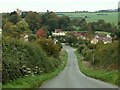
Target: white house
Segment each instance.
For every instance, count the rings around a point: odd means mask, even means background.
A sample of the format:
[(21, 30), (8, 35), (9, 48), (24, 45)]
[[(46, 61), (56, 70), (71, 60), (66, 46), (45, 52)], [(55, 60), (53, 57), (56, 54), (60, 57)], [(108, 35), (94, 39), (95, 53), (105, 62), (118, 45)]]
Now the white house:
[(65, 36), (65, 32), (61, 31), (61, 29), (55, 29), (55, 32), (52, 32), (52, 35), (55, 36)]
[(57, 33), (52, 33), (53, 36), (65, 36), (65, 33), (64, 32), (61, 32)]

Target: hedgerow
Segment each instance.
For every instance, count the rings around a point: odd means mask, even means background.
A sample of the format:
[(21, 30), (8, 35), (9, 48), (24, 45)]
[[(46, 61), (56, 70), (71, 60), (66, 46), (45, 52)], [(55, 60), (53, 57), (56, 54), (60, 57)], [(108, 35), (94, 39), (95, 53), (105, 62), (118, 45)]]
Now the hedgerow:
[(2, 49), (3, 52), (2, 57), (2, 70), (3, 68), (2, 73), (3, 75), (2, 76), (3, 84), (11, 81), (18, 78), (30, 76), (30, 75), (34, 76), (36, 74), (48, 73), (53, 71), (59, 66), (60, 62), (60, 60), (54, 58), (49, 56), (45, 53), (41, 47), (34, 43), (24, 42), (19, 40), (7, 38), (3, 38), (2, 45), (3, 48)]

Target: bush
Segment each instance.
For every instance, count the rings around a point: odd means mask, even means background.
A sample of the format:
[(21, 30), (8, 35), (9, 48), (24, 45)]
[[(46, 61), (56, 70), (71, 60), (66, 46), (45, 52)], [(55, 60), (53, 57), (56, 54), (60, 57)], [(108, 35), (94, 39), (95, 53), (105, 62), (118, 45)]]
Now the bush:
[(77, 37), (73, 34), (75, 33), (67, 33), (67, 37), (65, 39), (67, 40), (65, 40), (67, 44), (71, 45), (71, 46), (75, 47), (75, 45), (77, 42)]
[(100, 65), (100, 66), (109, 68), (116, 69), (118, 68), (118, 41), (116, 41), (114, 42), (109, 44), (103, 45), (105, 44), (99, 45), (96, 46), (95, 55), (95, 61), (98, 61), (96, 62), (100, 61), (99, 62), (98, 64), (95, 65)]
[(32, 34), (28, 36), (28, 39), (31, 43), (31, 41), (35, 41), (37, 37), (36, 36), (35, 34)]
[(3, 55), (2, 59), (3, 67), (2, 65), (3, 72), (2, 70), (3, 78), (2, 76), (3, 84), (11, 81), (17, 78), (18, 78), (31, 75), (38, 74), (51, 72), (56, 69), (55, 68), (59, 67), (60, 61), (52, 57), (48, 57), (44, 51), (39, 46), (34, 43), (25, 42), (27, 43), (25, 43), (21, 41), (13, 39), (7, 38), (3, 38), (2, 45), (3, 47), (2, 51), (3, 51), (2, 57)]
[(59, 53), (61, 50), (61, 46), (59, 44), (55, 44), (51, 39), (41, 38), (39, 39), (35, 42), (35, 43), (43, 48), (43, 50), (48, 54), (46, 55), (53, 56), (55, 58), (59, 58)]
[(85, 47), (85, 45), (79, 45), (78, 49), (77, 50), (79, 54), (80, 54)]
[(56, 38), (60, 43), (65, 43), (66, 42), (65, 38), (67, 37), (65, 36), (56, 36), (52, 38)]
[(90, 43), (91, 44), (89, 44), (86, 46), (90, 49), (95, 49), (95, 45)]
[(90, 51), (87, 51), (85, 56), (84, 61), (91, 61), (92, 63), (91, 59), (92, 61), (93, 57), (92, 59), (93, 55), (92, 51), (88, 50)]
[(81, 55), (85, 57), (87, 51), (90, 50), (88, 47), (86, 47), (81, 51)]

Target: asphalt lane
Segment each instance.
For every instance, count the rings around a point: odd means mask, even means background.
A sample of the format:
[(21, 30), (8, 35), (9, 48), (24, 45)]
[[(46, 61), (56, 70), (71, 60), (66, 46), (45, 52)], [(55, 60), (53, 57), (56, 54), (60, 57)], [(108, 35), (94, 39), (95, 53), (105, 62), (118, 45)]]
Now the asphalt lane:
[(74, 49), (68, 46), (63, 46), (66, 50), (68, 54), (68, 61), (66, 66), (62, 72), (52, 79), (42, 85), (40, 88), (117, 88), (117, 87), (111, 84), (109, 84), (105, 82), (95, 79), (85, 76), (79, 69), (79, 68), (76, 56), (74, 52)]

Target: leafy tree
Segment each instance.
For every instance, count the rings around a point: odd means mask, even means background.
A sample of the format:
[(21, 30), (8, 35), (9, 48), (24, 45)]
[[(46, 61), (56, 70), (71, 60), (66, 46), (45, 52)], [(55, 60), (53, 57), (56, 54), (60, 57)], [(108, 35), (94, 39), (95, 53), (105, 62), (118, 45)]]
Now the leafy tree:
[(36, 43), (41, 46), (46, 53), (50, 56), (52, 56), (56, 58), (59, 58), (59, 53), (61, 49), (61, 46), (58, 44), (56, 44), (50, 39), (41, 38), (39, 39), (34, 43)]
[(30, 33), (29, 25), (28, 24), (25, 20), (22, 20), (17, 23), (18, 31), (19, 34)]
[(36, 29), (37, 31), (40, 26), (40, 21), (41, 23), (40, 19), (39, 14), (35, 12), (30, 11), (30, 13), (29, 11), (25, 18), (25, 20), (28, 24), (33, 33), (37, 32), (36, 31)]
[(8, 18), (8, 22), (9, 21), (15, 24), (21, 20), (20, 16), (18, 15), (16, 14), (18, 13), (10, 13), (10, 17)]
[(41, 24), (44, 25), (48, 25), (49, 21), (48, 22), (49, 18), (49, 14), (47, 13), (43, 14), (42, 14), (40, 18), (41, 18)]
[(96, 22), (88, 23), (89, 26), (90, 24), (92, 31), (102, 31), (114, 33), (117, 31), (117, 26), (114, 26), (116, 25), (109, 23), (107, 23), (103, 20), (101, 19)]
[(86, 45), (83, 44), (79, 45), (77, 50), (79, 54), (80, 53), (82, 52), (82, 50), (86, 47), (84, 46)]
[(95, 45), (90, 43), (91, 44), (89, 44), (86, 46), (90, 49), (95, 49)]
[(21, 17), (21, 18), (25, 18), (28, 12), (22, 12)]
[(75, 45), (77, 42), (77, 37), (73, 34), (75, 33), (67, 33), (66, 42), (67, 43), (72, 46), (76, 46)]
[(4, 26), (3, 25), (3, 30), (9, 30), (10, 28), (13, 24), (12, 22), (6, 22)]
[(70, 22), (71, 22), (69, 17), (65, 16), (61, 16), (63, 17), (59, 17), (58, 22), (59, 28), (63, 29), (63, 30), (67, 28), (65, 27), (68, 27)]
[(117, 68), (118, 66), (118, 41), (113, 41), (115, 42), (106, 45), (102, 44), (97, 44), (97, 46), (95, 52), (95, 61), (98, 62), (100, 63), (96, 63), (96, 66), (99, 65), (103, 67), (108, 67), (110, 69), (119, 69)]
[(28, 37), (28, 39), (31, 43), (31, 41), (35, 41), (37, 38), (35, 34), (30, 34)]
[(6, 22), (4, 26), (3, 27), (3, 35), (8, 36), (10, 33), (10, 29), (13, 24), (12, 22)]
[(2, 19), (2, 28), (4, 28), (4, 26), (7, 21), (7, 19), (3, 18)]
[(53, 31), (57, 28), (58, 28), (58, 24), (56, 20), (55, 19), (51, 19), (49, 23), (49, 32), (51, 33)]
[(16, 25), (12, 25), (10, 28), (10, 36), (14, 38), (20, 38), (20, 36), (18, 28)]
[(36, 32), (37, 37), (46, 37), (46, 33), (42, 28), (40, 29)]
[(58, 28), (58, 16), (53, 12), (47, 12), (41, 15), (41, 23), (43, 26), (47, 26), (47, 30), (48, 30), (50, 36), (52, 33), (52, 31), (56, 30), (54, 29), (57, 28)]

